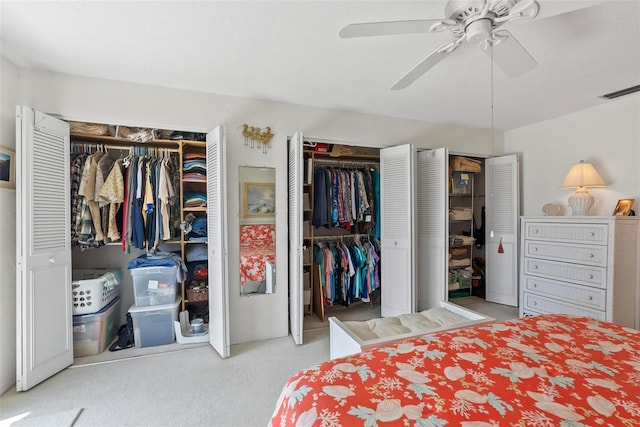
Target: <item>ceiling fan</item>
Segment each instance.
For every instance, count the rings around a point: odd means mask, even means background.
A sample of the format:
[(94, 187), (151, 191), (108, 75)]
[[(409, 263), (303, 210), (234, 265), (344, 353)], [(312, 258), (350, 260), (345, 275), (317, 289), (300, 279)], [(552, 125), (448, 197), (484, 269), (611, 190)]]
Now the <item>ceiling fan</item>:
[(445, 7), (445, 19), (427, 19), (350, 24), (340, 30), (339, 34), (340, 38), (349, 38), (388, 35), (450, 31), (455, 38), (439, 47), (391, 86), (392, 91), (406, 88), (442, 60), (464, 42), (477, 44), (508, 76), (515, 77), (534, 69), (537, 63), (524, 47), (519, 43), (511, 33), (501, 27), (508, 22), (535, 18), (539, 11), (539, 3), (534, 0), (449, 0)]

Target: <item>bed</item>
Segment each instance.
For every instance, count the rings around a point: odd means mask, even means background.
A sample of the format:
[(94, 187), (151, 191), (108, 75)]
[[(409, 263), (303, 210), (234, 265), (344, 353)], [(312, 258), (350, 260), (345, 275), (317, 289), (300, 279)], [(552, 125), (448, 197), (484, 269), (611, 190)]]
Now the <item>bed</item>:
[(473, 427), (496, 426), (583, 426), (640, 425), (640, 331), (589, 318), (548, 314), (509, 321), (497, 322), (416, 337), (392, 344), (379, 346), (354, 355), (324, 362), (291, 377), (284, 386), (270, 421), (270, 426), (458, 426)]
[(268, 224), (257, 224), (253, 225), (244, 225), (240, 226), (240, 282), (243, 288), (243, 293), (252, 292), (247, 288), (256, 287), (265, 282), (266, 276), (267, 263), (273, 263), (275, 259), (275, 226)]
[(478, 324), (491, 322), (496, 320), (490, 317), (442, 300), (438, 306), (418, 313), (407, 314), (395, 317), (378, 318), (365, 321), (341, 321), (334, 317), (329, 317), (330, 337), (330, 358), (333, 359), (361, 352), (370, 348), (403, 340), (409, 338), (439, 331), (467, 327)]

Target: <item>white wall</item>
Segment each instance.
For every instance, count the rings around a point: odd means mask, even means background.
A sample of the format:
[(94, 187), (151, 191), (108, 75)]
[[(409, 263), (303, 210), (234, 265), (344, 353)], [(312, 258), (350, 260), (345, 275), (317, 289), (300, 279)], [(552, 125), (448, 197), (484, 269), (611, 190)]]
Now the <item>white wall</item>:
[(547, 203), (560, 203), (563, 207), (563, 215), (572, 215), (567, 200), (573, 190), (557, 188), (572, 165), (582, 159), (593, 163), (607, 185), (605, 188), (588, 189), (597, 200), (589, 215), (611, 215), (618, 199), (625, 198), (636, 198), (634, 209), (640, 215), (640, 94), (635, 94), (615, 100), (605, 102), (600, 106), (507, 132), (505, 134), (505, 151), (521, 154), (522, 214), (527, 215), (542, 215), (542, 206)]
[[(15, 348), (16, 338), (15, 304), (16, 298), (16, 268), (15, 245), (16, 237), (15, 230), (16, 194), (14, 189), (0, 188), (0, 252), (0, 395), (15, 383), (16, 375), (16, 352)], [(18, 95), (18, 69), (3, 57), (0, 58), (0, 144), (15, 150), (15, 107)]]

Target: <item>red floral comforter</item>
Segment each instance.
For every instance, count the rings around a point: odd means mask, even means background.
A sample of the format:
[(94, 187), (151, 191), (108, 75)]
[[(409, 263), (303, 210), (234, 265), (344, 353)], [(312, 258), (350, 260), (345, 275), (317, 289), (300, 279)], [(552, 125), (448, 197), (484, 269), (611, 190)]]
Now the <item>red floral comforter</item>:
[(248, 281), (260, 281), (265, 280), (266, 275), (265, 266), (266, 261), (275, 261), (275, 229), (273, 225), (269, 224), (257, 224), (253, 225), (242, 225), (240, 228), (240, 281), (242, 286)]
[(325, 362), (291, 377), (279, 397), (270, 426), (458, 426), (473, 427), (496, 426), (623, 426), (640, 425), (640, 332), (587, 318), (558, 315), (544, 315), (412, 338), (395, 345), (383, 346), (352, 356)]

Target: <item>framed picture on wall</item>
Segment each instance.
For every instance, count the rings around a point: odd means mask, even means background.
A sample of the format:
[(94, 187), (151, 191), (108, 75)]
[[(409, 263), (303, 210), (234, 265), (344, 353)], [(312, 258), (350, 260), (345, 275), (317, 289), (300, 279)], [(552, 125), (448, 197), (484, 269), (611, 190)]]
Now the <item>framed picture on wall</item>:
[(635, 201), (635, 199), (619, 199), (612, 215), (617, 216), (628, 216)]
[(15, 154), (14, 150), (8, 148), (0, 145), (0, 188), (8, 188), (15, 189)]
[(259, 183), (245, 182), (243, 190), (243, 198), (242, 213), (244, 218), (271, 218), (275, 217), (275, 183)]

